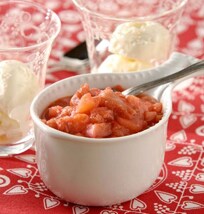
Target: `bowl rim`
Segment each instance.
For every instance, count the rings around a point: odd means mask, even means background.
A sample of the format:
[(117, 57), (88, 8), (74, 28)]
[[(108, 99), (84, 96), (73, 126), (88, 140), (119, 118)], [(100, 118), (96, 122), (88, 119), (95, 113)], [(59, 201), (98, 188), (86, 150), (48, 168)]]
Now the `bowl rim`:
[[(99, 73), (95, 74), (85, 74), (66, 78), (55, 83), (47, 87), (38, 94), (34, 99), (31, 105), (30, 109), (31, 117), (34, 122), (38, 127), (49, 135), (56, 138), (60, 138), (64, 140), (73, 140), (74, 142), (78, 141), (79, 142), (91, 144), (95, 143), (99, 144), (110, 143), (109, 141), (111, 140), (111, 143), (115, 143), (128, 140), (135, 139), (150, 133), (157, 129), (167, 122), (171, 113), (172, 107), (172, 105), (171, 98), (167, 100), (167, 106), (161, 120), (159, 122), (152, 126), (142, 131), (129, 135), (119, 137), (107, 138), (92, 138), (80, 136), (78, 136), (63, 132), (56, 129), (50, 127), (42, 122), (40, 118), (40, 115), (37, 114), (37, 110), (38, 100), (46, 94), (47, 92), (52, 90), (58, 86), (74, 79), (82, 78), (89, 75), (93, 76), (104, 75), (110, 75), (108, 74), (104, 74)], [(162, 96), (166, 93), (170, 93), (172, 88), (171, 84), (163, 91)], [(122, 75), (120, 74), (110, 74), (114, 76), (118, 75)], [(131, 74), (129, 75), (133, 75), (135, 74)], [(109, 139), (108, 143), (107, 139)]]

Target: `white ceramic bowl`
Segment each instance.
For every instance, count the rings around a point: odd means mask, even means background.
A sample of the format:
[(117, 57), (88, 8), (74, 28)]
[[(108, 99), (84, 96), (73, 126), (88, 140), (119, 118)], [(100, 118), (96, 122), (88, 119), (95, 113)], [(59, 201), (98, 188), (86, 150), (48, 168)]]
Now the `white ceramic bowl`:
[[(58, 131), (47, 126), (39, 119), (44, 109), (52, 102), (61, 97), (73, 95), (78, 88), (84, 83), (89, 83), (91, 87), (103, 88), (107, 86), (112, 86), (119, 84), (126, 88), (145, 82), (151, 79), (157, 78), (154, 70), (145, 72), (130, 74), (95, 74), (81, 75), (62, 80), (44, 89), (34, 100), (31, 106), (31, 115), (34, 122), (34, 126), (36, 141), (37, 163), (41, 177), (45, 184), (54, 194), (67, 201), (83, 205), (98, 206), (110, 205), (127, 201), (141, 194), (152, 185), (160, 172), (164, 158), (167, 127), (168, 120), (171, 112), (171, 88), (169, 87), (162, 92), (160, 101), (163, 103), (163, 118), (155, 125), (150, 128), (139, 133), (124, 137), (104, 139), (93, 139), (71, 135)], [(168, 63), (162, 68), (157, 71), (157, 76), (165, 74), (165, 66), (169, 67)], [(154, 94), (155, 90), (150, 92)]]

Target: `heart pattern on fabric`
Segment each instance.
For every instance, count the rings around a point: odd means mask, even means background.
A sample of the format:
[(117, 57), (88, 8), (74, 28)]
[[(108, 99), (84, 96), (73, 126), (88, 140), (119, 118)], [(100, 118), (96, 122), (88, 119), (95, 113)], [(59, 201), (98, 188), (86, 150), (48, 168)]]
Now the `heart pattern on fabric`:
[(4, 175), (1, 175), (0, 173), (0, 187), (4, 187), (10, 184), (10, 178)]
[(73, 209), (73, 214), (84, 214), (88, 212), (89, 210), (89, 208), (87, 207), (79, 206), (75, 206), (71, 209)]
[(132, 200), (131, 199), (130, 207), (131, 209), (138, 210), (146, 209), (147, 205), (142, 201), (136, 198)]
[(188, 46), (193, 49), (199, 49), (197, 48), (202, 47), (203, 43), (203, 41), (201, 39), (197, 38), (195, 39), (190, 42), (189, 42)]
[(183, 128), (188, 128), (189, 127), (197, 121), (197, 117), (194, 115), (183, 115), (185, 116), (181, 116), (180, 119), (180, 123)]
[(189, 167), (193, 166), (193, 162), (191, 157), (180, 157), (182, 158), (178, 158), (172, 161), (168, 162), (168, 165), (176, 166), (183, 167)]
[(161, 191), (156, 191), (155, 189), (155, 193), (160, 200), (164, 202), (169, 204), (176, 200), (177, 198), (177, 196), (176, 195)]
[(24, 186), (20, 185), (16, 185), (12, 187), (3, 193), (3, 194), (8, 195), (15, 195), (24, 194), (28, 193), (28, 191)]
[(194, 194), (199, 194), (204, 193), (204, 185), (194, 184), (193, 183), (190, 187), (190, 192)]
[(105, 211), (101, 211), (100, 214), (118, 214), (118, 212), (109, 210), (103, 210)]
[(60, 203), (60, 201), (56, 199), (46, 197), (46, 198), (43, 199), (44, 208), (47, 210), (48, 209), (54, 208), (55, 207), (59, 205)]
[(182, 100), (182, 101), (179, 102), (178, 107), (178, 111), (183, 112), (193, 112), (195, 109), (195, 107), (191, 104), (187, 102)]
[(185, 131), (183, 130), (180, 131), (175, 133), (170, 136), (170, 139), (174, 141), (179, 141), (180, 142), (181, 141), (182, 142), (187, 140), (187, 136)]
[(14, 169), (10, 169), (6, 170), (9, 171), (9, 172), (16, 175), (20, 177), (26, 178), (30, 177), (30, 176), (32, 173), (32, 171), (28, 169), (24, 168), (18, 168)]
[(182, 209), (186, 210), (199, 209), (204, 208), (204, 205), (193, 201), (184, 201), (182, 205), (181, 206)]
[(200, 136), (204, 136), (204, 126), (201, 126), (196, 129), (196, 134)]
[(35, 164), (36, 163), (35, 159), (35, 155), (28, 154), (30, 155), (18, 155), (14, 157), (20, 160), (28, 163)]
[(176, 147), (176, 145), (171, 143), (167, 143), (166, 146), (165, 150), (167, 151), (171, 151), (175, 149)]
[(204, 182), (204, 173), (199, 173), (197, 174), (195, 179), (198, 181)]

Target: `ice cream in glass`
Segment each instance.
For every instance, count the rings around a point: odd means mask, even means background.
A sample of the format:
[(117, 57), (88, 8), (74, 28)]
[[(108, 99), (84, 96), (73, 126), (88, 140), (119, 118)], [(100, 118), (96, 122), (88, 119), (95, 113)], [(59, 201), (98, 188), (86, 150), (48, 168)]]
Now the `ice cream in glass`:
[(143, 71), (157, 66), (166, 61), (174, 50), (174, 46), (176, 37), (176, 29), (179, 23), (181, 15), (187, 0), (156, 0), (152, 1), (136, 0), (112, 0), (108, 1), (100, 0), (73, 0), (80, 13), (86, 37), (86, 39), (91, 68), (91, 72), (96, 73), (114, 73)]

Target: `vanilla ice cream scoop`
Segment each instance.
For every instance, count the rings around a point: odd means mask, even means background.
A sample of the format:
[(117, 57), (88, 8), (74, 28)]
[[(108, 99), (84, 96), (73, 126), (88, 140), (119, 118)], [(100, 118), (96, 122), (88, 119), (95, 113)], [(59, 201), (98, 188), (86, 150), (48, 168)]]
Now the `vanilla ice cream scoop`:
[(150, 68), (153, 66), (149, 63), (146, 63), (138, 60), (132, 59), (127, 58), (116, 54), (111, 54), (105, 59), (99, 67), (97, 72), (100, 73), (118, 73), (131, 72), (142, 71)]
[(8, 114), (12, 111), (15, 107), (20, 106), (31, 101), (39, 89), (39, 86), (36, 75), (34, 73), (27, 65), (19, 61), (13, 60), (7, 60), (0, 62), (0, 108), (5, 112)]
[(20, 124), (15, 120), (10, 118), (8, 115), (1, 111), (0, 112), (0, 144), (3, 143), (7, 142), (11, 139), (21, 138), (20, 137), (22, 136), (22, 132), (20, 128)]
[(13, 130), (17, 130), (14, 132), (19, 132), (29, 128), (28, 125), (28, 120), (30, 120), (29, 113), (29, 107), (32, 100), (39, 90), (40, 89), (37, 77), (31, 69), (25, 64), (19, 61), (13, 60), (6, 60), (0, 62), (0, 136), (6, 135)]
[(113, 33), (110, 40), (109, 51), (112, 53), (120, 55), (128, 58), (135, 59), (148, 62), (156, 61), (160, 61), (165, 59), (168, 57), (170, 49), (170, 44), (171, 40), (169, 31), (164, 27), (160, 24), (155, 22), (125, 22), (127, 23), (120, 24)]

